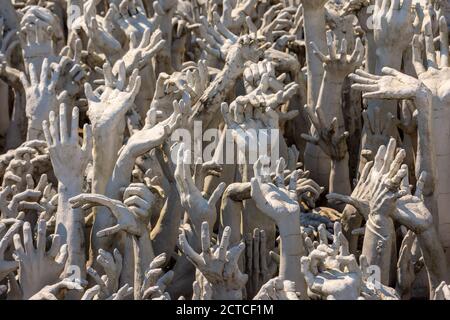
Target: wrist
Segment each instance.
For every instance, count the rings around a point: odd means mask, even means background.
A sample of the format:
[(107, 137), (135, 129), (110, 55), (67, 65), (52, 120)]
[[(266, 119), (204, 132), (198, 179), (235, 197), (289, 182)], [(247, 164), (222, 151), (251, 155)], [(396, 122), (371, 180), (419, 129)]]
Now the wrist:
[(369, 214), (366, 225), (366, 229), (377, 235), (381, 240), (387, 241), (391, 234), (391, 226), (393, 229), (393, 222), (391, 218), (381, 213), (381, 215), (375, 211), (371, 211)]
[(301, 234), (300, 229), (300, 219), (299, 214), (295, 214), (297, 215), (284, 219), (284, 220), (277, 223), (279, 229), (280, 237), (281, 239), (285, 238), (287, 240), (292, 241), (289, 239), (292, 239)]
[(339, 90), (335, 91), (336, 92), (340, 92), (343, 85), (344, 81), (347, 76), (347, 74), (345, 75), (339, 74), (325, 70), (324, 73), (324, 80), (323, 80), (326, 84), (334, 87)]
[(81, 180), (79, 176), (75, 177), (69, 177), (69, 176), (65, 179), (60, 179), (58, 178), (59, 183), (58, 184), (58, 192), (60, 196), (62, 196), (61, 195), (70, 197), (75, 196), (81, 193), (82, 188), (82, 184)]

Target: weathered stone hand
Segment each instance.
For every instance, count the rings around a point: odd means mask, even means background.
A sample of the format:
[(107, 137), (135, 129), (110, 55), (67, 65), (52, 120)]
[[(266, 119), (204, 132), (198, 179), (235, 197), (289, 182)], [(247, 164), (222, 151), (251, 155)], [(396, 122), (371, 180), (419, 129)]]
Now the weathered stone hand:
[(98, 231), (96, 235), (98, 237), (110, 236), (119, 232), (120, 231), (124, 231), (132, 235), (139, 236), (143, 235), (143, 232), (141, 224), (136, 216), (131, 211), (128, 207), (118, 200), (111, 199), (105, 196), (97, 194), (81, 194), (75, 197), (74, 197), (69, 200), (73, 208), (81, 207), (85, 209), (97, 206), (103, 206), (109, 209), (110, 213), (116, 218), (117, 222), (114, 226)]
[(38, 292), (29, 298), (29, 300), (63, 300), (67, 291), (74, 290), (81, 292), (83, 291), (83, 287), (79, 283), (71, 281), (67, 279), (63, 279), (63, 280), (57, 283), (52, 285), (48, 285), (44, 287)]
[(242, 274), (239, 269), (238, 262), (239, 258), (245, 247), (243, 243), (229, 249), (228, 250), (229, 238), (231, 231), (229, 227), (225, 228), (220, 242), (217, 246), (211, 247), (210, 238), (209, 226), (208, 222), (202, 222), (201, 233), (202, 254), (196, 253), (189, 244), (184, 233), (181, 233), (179, 237), (180, 246), (186, 256), (197, 269), (206, 279), (212, 286), (212, 299), (238, 300), (242, 299), (242, 291), (247, 281), (248, 277), (246, 274)]
[(46, 220), (39, 220), (37, 226), (37, 232), (36, 249), (33, 244), (33, 236), (30, 224), (26, 221), (23, 226), (23, 245), (21, 238), (18, 234), (14, 235), (14, 245), (15, 249), (14, 258), (19, 264), (18, 279), (22, 293), (22, 298), (27, 299), (31, 297), (41, 290), (45, 286), (56, 283), (64, 269), (67, 256), (67, 244), (61, 245), (59, 235), (55, 235), (52, 241), (52, 245), (48, 252), (46, 252)]
[(185, 150), (184, 144), (180, 144), (178, 151), (177, 164), (176, 169), (174, 174), (181, 200), (181, 204), (188, 214), (194, 228), (196, 228), (198, 233), (201, 226), (204, 222), (214, 224), (217, 216), (216, 207), (216, 203), (220, 198), (225, 189), (226, 184), (224, 182), (220, 183), (211, 195), (209, 199), (205, 199), (201, 191), (196, 186), (191, 174), (191, 168), (189, 164), (191, 162), (189, 150)]
[[(333, 243), (329, 245), (326, 233), (324, 228), (319, 228), (320, 244), (315, 248), (310, 246), (309, 256), (301, 258), (302, 266), (302, 272), (304, 273), (306, 281), (311, 292), (319, 295), (322, 299), (339, 300), (355, 300), (360, 297), (363, 284), (362, 273), (354, 255), (350, 255), (348, 251), (348, 243), (341, 231), (340, 223), (336, 223), (334, 229)], [(305, 243), (312, 243), (308, 239)]]
[(295, 283), (291, 281), (285, 280), (283, 281), (277, 277), (272, 279), (271, 279), (263, 285), (259, 291), (252, 300), (300, 300), (300, 294), (296, 291), (295, 287)]
[[(374, 37), (377, 48), (377, 55), (388, 54), (392, 54), (395, 52), (402, 52), (410, 45), (414, 31), (413, 25), (414, 17), (412, 9), (412, 0), (407, 0), (401, 3), (397, 0), (393, 1), (387, 0), (376, 1), (374, 11), (373, 21), (374, 27)], [(401, 38), (397, 37), (398, 34), (402, 34)]]
[(349, 56), (347, 53), (347, 40), (344, 38), (339, 42), (331, 31), (327, 31), (327, 38), (328, 54), (322, 53), (315, 43), (310, 43), (314, 49), (313, 52), (324, 65), (324, 69), (328, 77), (329, 77), (334, 81), (343, 82), (346, 77), (357, 68), (361, 66), (364, 58), (365, 51), (360, 38), (356, 38), (356, 43), (354, 51)]
[(29, 73), (29, 78), (23, 73), (20, 74), (20, 79), (25, 90), (26, 98), (26, 113), (28, 120), (28, 139), (39, 139), (43, 140), (42, 122), (48, 119), (50, 111), (57, 111), (57, 99), (56, 88), (60, 72), (59, 68), (53, 69), (48, 59), (45, 57), (40, 73), (34, 64), (30, 63), (28, 67)]
[(335, 116), (329, 125), (326, 124), (325, 119), (323, 119), (323, 111), (318, 110), (314, 111), (312, 107), (306, 105), (305, 110), (311, 122), (316, 130), (316, 136), (306, 135), (308, 134), (301, 134), (302, 138), (311, 143), (317, 145), (333, 160), (342, 160), (348, 155), (347, 139), (349, 135), (348, 131), (341, 132), (338, 128), (338, 120)]
[[(24, 222), (18, 221), (14, 222), (7, 230), (7, 224), (4, 220), (0, 220), (0, 234), (2, 237), (0, 243), (0, 280), (3, 280), (8, 274), (17, 270), (20, 264), (16, 261), (10, 261), (4, 260), (4, 256), (6, 251), (12, 242), (14, 236), (19, 230), (23, 223)], [(7, 231), (4, 233), (2, 232)]]
[(44, 135), (48, 145), (53, 168), (58, 180), (65, 185), (68, 185), (75, 180), (81, 180), (89, 160), (91, 159), (92, 147), (92, 138), (91, 127), (85, 123), (83, 130), (84, 137), (82, 146), (80, 148), (78, 131), (79, 125), (79, 112), (77, 107), (73, 108), (70, 127), (67, 119), (68, 106), (61, 103), (59, 111), (59, 120), (56, 116), (54, 111), (51, 111), (49, 117), (49, 123), (45, 120), (43, 124)]
[(351, 74), (350, 77), (354, 82), (352, 86), (353, 89), (363, 91), (363, 98), (380, 99), (411, 99), (416, 97), (420, 90), (424, 85), (420, 80), (402, 73), (394, 69), (387, 67), (383, 67), (383, 76), (371, 75), (360, 69), (356, 70), (355, 74)]

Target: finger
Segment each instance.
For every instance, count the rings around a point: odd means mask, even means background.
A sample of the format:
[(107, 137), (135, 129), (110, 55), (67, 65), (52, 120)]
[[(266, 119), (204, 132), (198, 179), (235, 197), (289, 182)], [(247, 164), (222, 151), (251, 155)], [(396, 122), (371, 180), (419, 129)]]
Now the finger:
[(76, 144), (78, 143), (78, 135), (79, 117), (79, 111), (78, 107), (75, 107), (72, 112), (71, 132), (70, 139), (71, 143)]
[(183, 252), (188, 259), (197, 267), (201, 267), (204, 263), (204, 261), (201, 256), (194, 251), (192, 247), (188, 243), (184, 233), (179, 234), (179, 240), (180, 246)]
[(231, 234), (231, 228), (228, 226), (224, 229), (223, 233), (218, 250), (218, 252), (217, 256), (220, 261), (225, 261), (227, 250), (228, 250), (229, 242)]
[(424, 28), (425, 42), (426, 51), (426, 55), (428, 67), (431, 67), (436, 69), (438, 68), (436, 60), (436, 52), (434, 44), (434, 38), (432, 30), (431, 22), (429, 21), (425, 24)]
[(48, 252), (48, 256), (53, 259), (55, 259), (59, 253), (59, 252), (61, 248), (61, 239), (59, 235), (54, 235), (51, 246)]
[(439, 20), (440, 40), (440, 51), (441, 57), (440, 66), (441, 68), (445, 68), (449, 66), (449, 46), (448, 33), (448, 29), (447, 22), (445, 16), (441, 16)]
[(215, 207), (216, 204), (221, 197), (226, 187), (226, 183), (222, 182), (217, 187), (213, 192), (211, 196), (208, 201), (208, 205), (211, 207)]
[(68, 106), (65, 104), (60, 104), (59, 113), (60, 134), (61, 143), (64, 144), (69, 141), (69, 134), (67, 126), (67, 122), (66, 111), (68, 110)]
[(424, 172), (421, 172), (420, 176), (416, 184), (415, 196), (421, 199), (423, 194), (423, 190), (427, 177), (427, 172), (423, 171)]
[(38, 254), (42, 257), (43, 257), (45, 253), (46, 241), (46, 222), (44, 219), (40, 219), (38, 222), (37, 242), (37, 246), (36, 244)]
[(260, 267), (260, 255), (262, 254), (260, 251), (260, 230), (256, 227), (253, 232), (253, 270), (254, 276), (258, 276), (261, 270)]
[(52, 138), (54, 144), (60, 144), (59, 130), (59, 126), (58, 121), (54, 112), (52, 110), (49, 115), (50, 131)]
[(32, 254), (34, 251), (33, 239), (31, 227), (29, 222), (25, 222), (23, 226), (23, 237), (24, 247), (27, 254)]
[(284, 171), (285, 167), (286, 167), (284, 158), (281, 157), (281, 158), (277, 160), (276, 171), (275, 184), (280, 188), (285, 188), (284, 181)]
[(83, 130), (83, 143), (81, 147), (82, 150), (85, 155), (89, 158), (90, 155), (92, 150), (93, 144), (92, 133), (92, 129), (91, 125), (85, 124), (84, 123)]
[(328, 236), (326, 228), (324, 224), (320, 224), (318, 228), (319, 238), (321, 244), (329, 245), (328, 244)]
[(202, 251), (205, 255), (209, 255), (210, 253), (210, 237), (209, 226), (208, 222), (203, 222), (201, 226), (201, 243)]
[(117, 233), (121, 231), (121, 226), (118, 224), (115, 225), (111, 227), (109, 227), (97, 232), (97, 237), (101, 237), (110, 236)]
[[(14, 245), (17, 251), (21, 252), (19, 253), (24, 253), (23, 250), (19, 235), (18, 234), (19, 245), (17, 250), (16, 245), (16, 240), (14, 236), (18, 233), (23, 223), (22, 221), (17, 221), (11, 226), (3, 237), (0, 242), (0, 258), (3, 258), (5, 252), (8, 247), (13, 239), (14, 239)], [(22, 250), (19, 249), (22, 248)]]

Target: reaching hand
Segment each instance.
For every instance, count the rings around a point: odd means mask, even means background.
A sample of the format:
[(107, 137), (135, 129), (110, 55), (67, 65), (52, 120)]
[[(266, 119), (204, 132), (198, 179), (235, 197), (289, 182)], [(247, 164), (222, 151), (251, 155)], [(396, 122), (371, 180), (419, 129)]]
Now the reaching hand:
[(229, 239), (231, 230), (228, 226), (224, 229), (221, 241), (217, 246), (211, 247), (210, 238), (209, 226), (208, 222), (202, 222), (201, 233), (202, 254), (196, 253), (189, 244), (184, 233), (180, 234), (179, 239), (180, 247), (186, 256), (206, 279), (211, 284), (213, 293), (212, 296), (213, 299), (222, 299), (231, 300), (242, 299), (242, 290), (247, 282), (248, 276), (239, 270), (238, 262), (239, 258), (245, 247), (242, 242), (237, 246), (228, 249)]
[(394, 69), (387, 67), (382, 68), (383, 75), (381, 76), (373, 75), (359, 69), (355, 73), (357, 74), (351, 74), (350, 77), (354, 82), (352, 89), (363, 91), (363, 98), (380, 99), (413, 99), (420, 93), (424, 86), (420, 80), (402, 73)]
[(284, 160), (277, 160), (277, 175), (276, 184), (269, 182), (269, 160), (265, 157), (261, 157), (254, 163), (254, 177), (251, 181), (252, 188), (251, 191), (251, 195), (259, 210), (274, 220), (278, 225), (288, 223), (293, 219), (299, 220), (300, 208), (297, 199), (296, 189), (297, 173), (292, 174), (290, 180), (289, 186), (287, 189), (284, 183), (284, 168), (283, 166)]
[(184, 149), (184, 144), (180, 144), (178, 149), (177, 166), (174, 174), (181, 200), (181, 204), (188, 214), (191, 221), (192, 221), (194, 228), (197, 228), (197, 233), (202, 223), (206, 222), (212, 225), (214, 224), (217, 216), (216, 207), (216, 203), (220, 198), (225, 189), (226, 185), (224, 182), (220, 183), (210, 196), (209, 200), (205, 199), (201, 191), (197, 189), (197, 188), (191, 174), (190, 161), (190, 152)]
[(343, 82), (346, 77), (357, 68), (361, 66), (364, 58), (364, 48), (360, 39), (361, 38), (357, 38), (355, 48), (352, 54), (347, 56), (347, 41), (345, 38), (340, 41), (340, 49), (338, 41), (331, 31), (327, 31), (327, 36), (328, 56), (322, 53), (315, 43), (311, 43), (313, 48), (313, 52), (324, 65), (324, 69), (329, 77), (335, 81)]
[(338, 120), (335, 116), (329, 125), (326, 124), (323, 115), (323, 111), (318, 109), (317, 107), (315, 112), (312, 107), (305, 105), (305, 110), (317, 133), (315, 137), (307, 134), (301, 134), (302, 138), (309, 142), (319, 146), (324, 152), (334, 160), (341, 160), (345, 158), (348, 152), (347, 139), (349, 135), (348, 131), (342, 132), (338, 126)]
[[(412, 0), (406, 0), (400, 3), (400, 0), (383, 0), (381, 1), (376, 1), (375, 4), (373, 19), (374, 29), (374, 37), (377, 48), (388, 50), (387, 52), (399, 54), (405, 50), (410, 45), (414, 32), (413, 24), (414, 20), (414, 17), (412, 9)], [(399, 33), (403, 36), (398, 37)]]
[(53, 285), (48, 285), (44, 287), (38, 292), (29, 298), (29, 300), (63, 300), (67, 291), (74, 290), (81, 292), (83, 291), (83, 287), (79, 283), (73, 282), (67, 279), (65, 279)]
[(93, 127), (94, 136), (97, 135), (98, 130), (104, 129), (108, 129), (112, 127), (125, 127), (125, 114), (131, 107), (140, 88), (141, 80), (136, 69), (129, 78), (128, 85), (126, 85), (126, 73), (125, 64), (122, 62), (119, 67), (118, 77), (114, 77), (109, 63), (104, 63), (103, 70), (105, 81), (105, 86), (101, 88), (103, 93), (99, 94), (94, 93), (90, 84), (88, 83), (85, 84), (85, 91), (89, 106), (88, 115)]
[(14, 236), (19, 230), (23, 223), (20, 221), (14, 222), (12, 226), (11, 225), (5, 234), (2, 233), (6, 230), (6, 227), (7, 224), (0, 220), (0, 234), (2, 237), (0, 243), (0, 281), (4, 279), (8, 274), (17, 270), (19, 266), (18, 261), (8, 261), (4, 260), (5, 253), (9, 246), (12, 242)]
[(39, 73), (35, 65), (30, 63), (28, 67), (30, 80), (23, 72), (20, 76), (21, 81), (25, 90), (27, 104), (26, 105), (26, 113), (28, 120), (28, 139), (42, 139), (42, 122), (48, 119), (49, 111), (56, 111), (57, 105), (56, 87), (60, 72), (59, 69), (53, 70), (47, 57), (43, 62), (41, 72)]
[[(301, 257), (302, 264), (301, 269), (305, 276), (306, 282), (312, 293), (318, 294), (321, 298), (331, 300), (355, 300), (360, 297), (363, 283), (362, 271), (359, 266), (354, 255), (350, 255), (348, 249), (348, 243), (341, 231), (340, 223), (336, 223), (334, 229), (333, 244), (329, 245), (326, 234), (323, 233), (324, 228), (319, 228), (320, 235), (320, 243), (317, 248), (311, 247), (308, 257)], [(304, 243), (311, 243), (310, 239)]]
[(49, 147), (50, 156), (55, 174), (60, 182), (67, 186), (70, 183), (78, 180), (80, 184), (84, 172), (91, 157), (92, 149), (91, 127), (85, 123), (83, 130), (84, 136), (83, 144), (80, 148), (79, 143), (78, 129), (79, 127), (79, 112), (76, 106), (72, 112), (70, 131), (67, 119), (68, 106), (61, 103), (59, 113), (59, 122), (53, 110), (50, 113), (50, 128), (47, 121), (43, 121), (43, 126), (45, 138)]
[(139, 219), (128, 207), (118, 200), (111, 199), (105, 196), (97, 194), (81, 194), (75, 197), (74, 197), (69, 200), (73, 208), (81, 207), (86, 210), (86, 209), (97, 206), (103, 206), (109, 209), (110, 213), (116, 218), (117, 224), (111, 227), (109, 227), (97, 232), (96, 236), (101, 237), (110, 236), (119, 232), (120, 231), (124, 231), (135, 236), (141, 236), (146, 228), (146, 226), (143, 226)]
[(14, 257), (19, 263), (19, 283), (22, 291), (22, 299), (28, 299), (41, 290), (45, 286), (56, 283), (64, 269), (67, 256), (67, 243), (61, 246), (59, 234), (54, 236), (50, 250), (46, 252), (46, 220), (39, 220), (37, 226), (37, 233), (36, 248), (34, 247), (32, 231), (29, 223), (25, 222), (23, 226), (23, 245), (21, 238), (18, 234), (14, 235), (14, 244), (15, 250)]
[(267, 283), (262, 285), (261, 289), (259, 291), (252, 300), (300, 300), (300, 294), (296, 291), (294, 282), (287, 280), (282, 280), (278, 277), (270, 279)]

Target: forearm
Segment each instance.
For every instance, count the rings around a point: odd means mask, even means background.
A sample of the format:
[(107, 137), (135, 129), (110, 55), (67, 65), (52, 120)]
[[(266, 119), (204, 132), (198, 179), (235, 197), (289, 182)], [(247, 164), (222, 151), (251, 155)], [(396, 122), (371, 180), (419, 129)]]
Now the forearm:
[(374, 35), (372, 31), (368, 31), (370, 32), (366, 32), (366, 37), (367, 41), (366, 48), (366, 70), (370, 73), (375, 73), (377, 60), (375, 47), (376, 47), (374, 39)]
[(370, 214), (368, 218), (366, 225), (363, 245), (362, 254), (366, 256), (369, 265), (377, 265), (380, 269), (380, 282), (385, 285), (389, 285), (390, 261), (391, 257), (393, 229), (393, 222), (391, 218), (378, 215), (379, 214), (374, 215)]
[(170, 12), (173, 10), (169, 10), (168, 14), (167, 14), (159, 19), (159, 28), (162, 32), (162, 37), (166, 42), (163, 48), (157, 56), (156, 63), (156, 74), (163, 72), (170, 74), (173, 72), (171, 61), (172, 41), (172, 28), (173, 30), (172, 21), (173, 13)]
[(301, 272), (301, 266), (300, 261), (301, 257), (305, 255), (305, 251), (303, 242), (303, 238), (300, 232), (300, 221), (299, 217), (292, 218), (289, 223), (277, 225), (279, 228), (281, 241), (280, 256), (279, 277), (284, 280), (289, 280), (295, 282), (296, 286), (296, 291), (300, 293), (303, 299), (307, 299), (306, 286), (304, 276)]
[(438, 235), (433, 225), (425, 231), (421, 233), (416, 233), (417, 237), (421, 250), (424, 261), (425, 266), (427, 270), (429, 280), (430, 292), (430, 299), (432, 299), (435, 290), (443, 280), (448, 284), (449, 278), (447, 270), (447, 266), (445, 254)]
[[(352, 190), (351, 189), (350, 181), (349, 164), (349, 156), (347, 151), (344, 159), (338, 160), (331, 160), (330, 185), (330, 193), (336, 193), (344, 195), (350, 195)], [(340, 211), (342, 210), (344, 206), (340, 207)]]
[(322, 81), (317, 103), (317, 112), (321, 112), (328, 123), (331, 123), (334, 117), (338, 119), (338, 129), (345, 131), (344, 118), (342, 110), (342, 90), (344, 79), (338, 77), (325, 71)]
[(322, 9), (310, 10), (304, 9), (304, 28), (306, 51), (308, 82), (308, 104), (313, 106), (316, 104), (319, 93), (321, 83), (323, 74), (323, 68), (322, 63), (314, 54), (311, 44), (313, 41), (321, 52), (326, 52), (327, 48), (326, 43), (326, 33), (325, 12), (325, 8), (320, 8)]
[(115, 199), (119, 199), (119, 190), (121, 187), (125, 187), (129, 185), (131, 181), (132, 172), (137, 158), (127, 151), (125, 147), (121, 152), (116, 162), (112, 172), (112, 176), (111, 176), (106, 189), (106, 195), (111, 198)]
[[(417, 118), (418, 132), (417, 155), (415, 171), (416, 173), (416, 178), (418, 178), (422, 172), (427, 172), (427, 179), (424, 188), (423, 193), (426, 198), (432, 195), (434, 190), (435, 173), (434, 158), (434, 146), (431, 140), (431, 94), (426, 88), (422, 87), (418, 93), (415, 100), (416, 108), (419, 110)], [(433, 208), (427, 208), (430, 210)]]
[(80, 208), (72, 208), (69, 202), (69, 199), (80, 194), (81, 192), (81, 181), (77, 181), (74, 179), (70, 182), (65, 184), (59, 181), (58, 190), (58, 209), (56, 215), (56, 232), (61, 238), (61, 243), (67, 243), (68, 247), (68, 258), (66, 264), (68, 266), (75, 266), (79, 268), (81, 280), (86, 278), (85, 267), (86, 262), (85, 251), (85, 237), (84, 230), (85, 226), (83, 210)]
[(220, 230), (222, 231), (228, 225), (231, 229), (230, 242), (230, 246), (234, 246), (239, 244), (242, 240), (243, 237), (242, 232), (242, 212), (243, 206), (242, 201), (251, 198), (250, 192), (251, 188), (250, 183), (236, 183), (229, 186), (225, 191), (223, 195), (222, 200), (220, 214)]
[(111, 131), (111, 128), (108, 128), (108, 132), (105, 131), (101, 132), (94, 132), (93, 157), (94, 175), (92, 185), (92, 189), (93, 193), (105, 194), (107, 185), (115, 166), (118, 151), (122, 146), (123, 134), (123, 130), (120, 130), (120, 124), (115, 133)]
[[(134, 296), (135, 300), (141, 300), (141, 295), (140, 293), (144, 278), (144, 274), (151, 262), (154, 258), (154, 254), (149, 235), (147, 228), (143, 224), (141, 227), (142, 233), (140, 237), (132, 236), (134, 257)], [(128, 239), (131, 237), (127, 237), (127, 241)]]
[(178, 237), (180, 221), (184, 210), (181, 204), (179, 195), (177, 190), (175, 184), (171, 184), (171, 189), (166, 202), (162, 210), (156, 226), (151, 230), (151, 238), (154, 251), (156, 256), (162, 253), (166, 253), (169, 257), (172, 253), (176, 245)]

